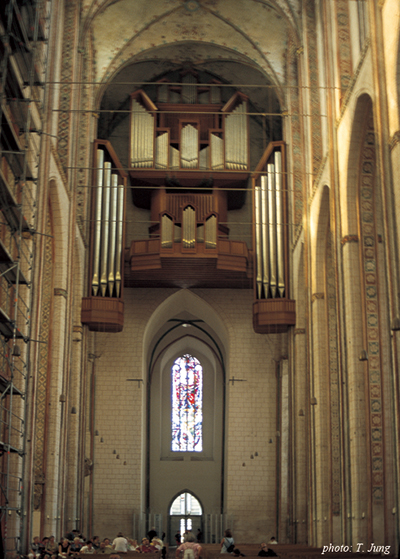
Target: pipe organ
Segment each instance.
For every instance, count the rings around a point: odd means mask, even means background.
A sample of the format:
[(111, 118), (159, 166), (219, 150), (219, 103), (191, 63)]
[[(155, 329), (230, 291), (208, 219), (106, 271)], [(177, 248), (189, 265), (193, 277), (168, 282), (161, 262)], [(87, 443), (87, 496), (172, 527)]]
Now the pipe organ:
[(124, 225), (126, 183), (127, 175), (121, 169), (121, 165), (108, 141), (96, 140), (94, 151), (94, 161), (91, 236), (90, 276), (89, 297), (83, 298), (82, 307), (82, 322), (89, 325), (90, 330), (103, 331), (121, 331), (123, 324), (123, 303), (122, 299), (123, 283)]
[(245, 173), (249, 168), (248, 107), (247, 97), (238, 92), (224, 105), (215, 103), (207, 105), (196, 103), (197, 86), (190, 82), (182, 84), (182, 103), (159, 103), (156, 107), (143, 90), (139, 90), (131, 95), (130, 127), (130, 167), (137, 179), (139, 170), (199, 171), (204, 170), (240, 171)]
[(286, 195), (284, 165), (284, 142), (272, 142), (268, 147), (253, 176), (253, 211), (254, 249), (255, 253), (254, 264), (254, 282), (255, 302), (253, 308), (254, 329), (259, 333), (281, 332), (287, 330), (288, 326), (295, 324), (295, 302), (288, 298), (288, 257), (287, 246), (288, 240)]

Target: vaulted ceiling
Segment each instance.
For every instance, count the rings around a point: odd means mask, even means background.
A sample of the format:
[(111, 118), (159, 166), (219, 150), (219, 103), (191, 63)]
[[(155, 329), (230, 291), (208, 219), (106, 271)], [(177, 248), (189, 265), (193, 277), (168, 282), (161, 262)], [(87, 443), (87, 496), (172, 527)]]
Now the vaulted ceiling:
[(264, 75), (267, 81), (278, 86), (285, 84), (288, 41), (297, 42), (301, 0), (87, 0), (83, 0), (82, 13), (85, 31), (90, 33), (95, 53), (95, 80), (104, 84), (114, 77), (119, 70), (133, 62), (150, 62), (153, 70), (147, 72), (146, 78), (150, 80), (152, 71), (155, 76), (189, 61), (197, 67), (207, 68), (231, 83), (238, 82), (238, 67), (246, 67)]

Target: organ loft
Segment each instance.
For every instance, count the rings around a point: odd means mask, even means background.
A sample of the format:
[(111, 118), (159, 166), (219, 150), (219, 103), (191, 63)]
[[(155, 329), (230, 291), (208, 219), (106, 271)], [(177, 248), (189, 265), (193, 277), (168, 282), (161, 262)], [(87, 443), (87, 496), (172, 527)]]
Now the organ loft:
[[(179, 72), (180, 83), (168, 84), (165, 77), (152, 85), (153, 100), (143, 88), (132, 92), (130, 101), (129, 170), (124, 171), (110, 142), (97, 140), (94, 149), (90, 276), (89, 296), (82, 300), (82, 322), (92, 330), (117, 332), (123, 329), (123, 286), (194, 287), (252, 288), (254, 293), (253, 314), (254, 330), (259, 333), (282, 332), (295, 323), (295, 303), (289, 296), (287, 202), (285, 163), (285, 146), (283, 141), (270, 142), (255, 169), (251, 172), (249, 151), (251, 110), (248, 97), (237, 90), (225, 103), (226, 93), (216, 79), (200, 84), (198, 75), (193, 69)], [(227, 212), (242, 206), (246, 196), (251, 196), (253, 209), (252, 250), (245, 241), (230, 240)], [(151, 221), (146, 238), (131, 240), (130, 246), (123, 250), (125, 203), (150, 210)], [(131, 185), (131, 195), (126, 196), (127, 184)]]

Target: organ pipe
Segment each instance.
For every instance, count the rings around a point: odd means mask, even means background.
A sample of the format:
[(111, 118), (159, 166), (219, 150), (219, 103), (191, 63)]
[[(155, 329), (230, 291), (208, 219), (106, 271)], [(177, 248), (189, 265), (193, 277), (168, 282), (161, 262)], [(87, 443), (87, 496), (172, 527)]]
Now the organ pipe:
[(195, 248), (195, 237), (196, 221), (196, 217), (195, 210), (191, 206), (187, 206), (184, 210), (182, 214), (182, 242), (184, 248)]
[(217, 245), (217, 219), (215, 215), (210, 215), (207, 219), (205, 223), (205, 244), (206, 248), (215, 249)]
[(123, 185), (119, 185), (118, 190), (117, 215), (117, 233), (116, 260), (116, 271), (115, 275), (116, 289), (116, 297), (120, 297), (122, 276), (122, 270), (121, 270), (123, 243), (123, 225), (124, 203), (124, 189)]
[(110, 197), (110, 221), (109, 228), (110, 232), (109, 236), (108, 255), (108, 286), (109, 296), (112, 297), (115, 283), (115, 267), (116, 245), (117, 218), (118, 176), (117, 174), (112, 174)]
[(256, 253), (256, 282), (257, 298), (261, 300), (262, 292), (262, 271), (263, 267), (262, 254), (262, 246), (261, 242), (262, 236), (262, 229), (261, 210), (262, 206), (261, 199), (261, 189), (258, 185), (255, 188), (255, 231)]
[(199, 145), (198, 130), (190, 124), (188, 124), (182, 128), (181, 135), (181, 164), (183, 168), (197, 168), (198, 164), (199, 148), (198, 150)]
[(261, 174), (254, 185), (254, 204), (255, 252), (255, 286), (257, 298), (284, 298), (286, 290), (285, 279), (285, 259), (284, 204), (283, 178), (282, 163), (282, 152), (276, 149), (266, 166), (266, 173)]
[(161, 248), (172, 248), (173, 244), (173, 232), (174, 226), (173, 221), (170, 216), (164, 214), (161, 219)]
[(277, 286), (277, 271), (276, 228), (276, 205), (275, 184), (274, 165), (269, 163), (267, 167), (268, 171), (267, 173), (268, 181), (268, 207), (269, 229), (269, 252), (270, 274), (270, 286), (272, 298), (275, 298)]
[(278, 284), (278, 290), (281, 297), (284, 297), (285, 287), (284, 262), (284, 231), (283, 208), (282, 162), (281, 151), (276, 151), (274, 155), (275, 167), (276, 204), (276, 220), (277, 248), (278, 270), (278, 276), (277, 280)]
[(124, 202), (124, 186), (120, 184), (120, 176), (116, 173), (112, 173), (112, 163), (104, 160), (104, 150), (98, 148), (96, 156), (97, 162), (94, 219), (93, 254), (92, 292), (94, 296), (111, 297), (120, 297), (122, 277), (123, 226)]
[(155, 165), (156, 169), (167, 169), (168, 165), (169, 139), (168, 131), (163, 133), (156, 137), (156, 156)]
[(101, 227), (103, 183), (103, 176), (104, 154), (103, 150), (97, 149), (97, 162), (96, 185), (95, 208), (94, 230), (93, 253), (93, 268), (92, 285), (93, 295), (97, 296), (99, 288), (100, 258)]
[(268, 191), (267, 178), (263, 175), (261, 178), (261, 231), (262, 253), (262, 283), (264, 290), (265, 297), (268, 297), (270, 281), (269, 258), (270, 251), (269, 248), (269, 240), (268, 217)]
[(101, 247), (101, 270), (100, 285), (101, 293), (103, 297), (106, 295), (107, 285), (107, 260), (109, 237), (110, 202), (111, 169), (111, 162), (105, 162), (104, 167), (104, 179), (103, 196), (102, 213), (101, 234), (102, 238)]

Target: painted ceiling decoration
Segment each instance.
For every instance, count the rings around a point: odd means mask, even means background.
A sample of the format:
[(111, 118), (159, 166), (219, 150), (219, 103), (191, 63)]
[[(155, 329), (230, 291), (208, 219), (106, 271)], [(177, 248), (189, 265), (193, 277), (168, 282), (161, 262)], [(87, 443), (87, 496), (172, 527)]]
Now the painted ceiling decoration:
[(272, 1), (254, 0), (162, 0), (155, 2), (144, 0), (97, 0), (93, 2), (84, 1), (82, 9), (85, 20), (84, 30), (90, 32), (95, 54), (94, 61), (95, 82), (103, 84), (112, 80), (119, 71), (133, 61), (162, 61), (167, 59), (181, 66), (184, 60), (193, 60), (197, 66), (212, 61), (233, 60), (251, 67), (257, 67), (278, 87), (286, 83), (286, 53), (289, 37), (298, 44), (297, 23), (300, 17), (300, 0), (278, 0)]

